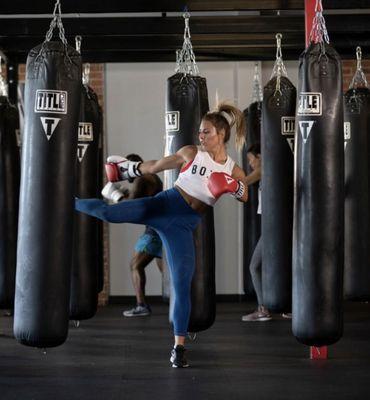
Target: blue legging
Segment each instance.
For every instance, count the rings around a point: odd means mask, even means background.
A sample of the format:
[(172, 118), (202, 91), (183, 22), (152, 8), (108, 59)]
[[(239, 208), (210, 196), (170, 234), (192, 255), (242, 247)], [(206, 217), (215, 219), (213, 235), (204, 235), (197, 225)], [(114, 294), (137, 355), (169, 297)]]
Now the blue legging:
[(93, 216), (105, 221), (113, 223), (131, 223), (149, 225), (157, 231), (161, 238), (166, 250), (174, 296), (172, 321), (174, 328), (174, 334), (180, 336), (186, 336), (188, 327), (191, 307), (191, 282), (195, 268), (195, 252), (193, 238), (193, 232), (202, 217), (188, 205), (179, 192), (175, 188), (161, 192), (155, 196), (124, 201), (110, 206), (100, 199), (76, 199), (75, 208), (79, 211)]

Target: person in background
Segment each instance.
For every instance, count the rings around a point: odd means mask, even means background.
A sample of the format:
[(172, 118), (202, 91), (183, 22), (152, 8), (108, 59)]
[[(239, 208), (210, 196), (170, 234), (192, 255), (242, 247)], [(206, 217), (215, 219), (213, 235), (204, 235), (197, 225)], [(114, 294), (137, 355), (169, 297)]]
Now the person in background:
[[(122, 313), (126, 317), (138, 317), (149, 316), (151, 313), (151, 309), (145, 298), (146, 275), (145, 268), (155, 259), (160, 272), (163, 273), (162, 254), (162, 242), (158, 234), (153, 228), (146, 226), (144, 232), (139, 238), (135, 246), (134, 253), (130, 262), (131, 276), (136, 298), (136, 304), (132, 309), (126, 310)], [(102, 191), (103, 197), (115, 203), (122, 201), (150, 196), (154, 196), (163, 190), (163, 184), (160, 178), (155, 174), (145, 174), (141, 176), (129, 179), (130, 186), (119, 183), (108, 182)], [(128, 154), (125, 159), (135, 162), (143, 162), (143, 160), (138, 154)]]
[[(257, 243), (251, 259), (249, 267), (254, 288), (256, 293), (258, 306), (256, 310), (249, 314), (242, 316), (242, 321), (247, 322), (263, 322), (271, 320), (272, 318), (270, 311), (264, 306), (262, 290), (262, 237), (260, 237)], [(248, 185), (259, 182), (258, 197), (258, 206), (257, 213), (261, 215), (261, 151), (259, 143), (255, 143), (247, 149), (247, 156), (249, 164), (253, 171), (247, 176), (245, 180)], [(282, 313), (283, 318), (291, 319), (291, 313)]]

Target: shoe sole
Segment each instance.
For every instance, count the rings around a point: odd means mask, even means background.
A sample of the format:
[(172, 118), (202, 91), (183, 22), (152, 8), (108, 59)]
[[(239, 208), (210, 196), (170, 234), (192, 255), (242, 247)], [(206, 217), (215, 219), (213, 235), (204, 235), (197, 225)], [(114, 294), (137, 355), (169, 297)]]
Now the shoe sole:
[(190, 366), (187, 364), (188, 365), (178, 366), (174, 364), (172, 364), (172, 368), (186, 368)]
[(144, 317), (152, 315), (150, 313), (146, 314), (130, 315), (125, 315), (123, 312), (123, 316), (126, 317), (130, 318), (133, 317)]
[(175, 364), (173, 359), (172, 358), (171, 356), (170, 361), (172, 365), (172, 368), (185, 368), (189, 367), (189, 364), (183, 365), (177, 365)]
[(249, 320), (245, 319), (243, 320), (242, 318), (242, 322), (264, 322), (269, 321), (273, 318), (269, 317), (264, 317), (266, 318), (252, 319)]

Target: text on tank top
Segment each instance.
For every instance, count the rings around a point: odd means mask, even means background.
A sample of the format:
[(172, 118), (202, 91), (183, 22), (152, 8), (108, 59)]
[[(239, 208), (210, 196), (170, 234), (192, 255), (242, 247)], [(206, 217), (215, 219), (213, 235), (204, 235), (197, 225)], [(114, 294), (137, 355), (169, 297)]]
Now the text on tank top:
[(191, 196), (203, 202), (208, 205), (212, 206), (215, 204), (216, 200), (208, 188), (208, 179), (212, 172), (223, 172), (231, 175), (235, 164), (229, 155), (225, 163), (226, 164), (220, 164), (214, 161), (208, 152), (199, 149), (194, 159), (185, 165), (181, 170), (177, 180), (175, 181), (175, 185)]

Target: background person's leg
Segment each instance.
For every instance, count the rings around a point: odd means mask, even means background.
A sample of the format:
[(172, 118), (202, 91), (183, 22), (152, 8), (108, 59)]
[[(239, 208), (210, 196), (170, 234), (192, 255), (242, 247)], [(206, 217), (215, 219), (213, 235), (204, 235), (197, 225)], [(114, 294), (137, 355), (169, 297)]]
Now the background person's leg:
[(250, 314), (242, 316), (242, 321), (249, 322), (258, 321), (262, 322), (266, 321), (271, 320), (271, 316), (268, 310), (264, 307), (263, 303), (262, 284), (262, 238), (260, 238), (255, 248), (250, 264), (250, 271), (254, 288), (257, 296), (258, 307), (256, 311)]
[(151, 255), (143, 252), (135, 252), (133, 258), (131, 259), (130, 266), (133, 285), (138, 305), (139, 304), (145, 304), (145, 291), (146, 279), (145, 268), (155, 257)]
[(135, 252), (133, 257), (130, 263), (131, 274), (133, 285), (135, 292), (137, 303), (135, 307), (129, 310), (124, 311), (123, 314), (126, 317), (132, 317), (147, 316), (151, 314), (151, 310), (145, 299), (145, 289), (146, 279), (145, 268), (154, 258), (154, 256), (143, 252)]
[(258, 305), (263, 305), (262, 290), (262, 241), (261, 237), (258, 241), (253, 253), (250, 264), (250, 271), (253, 284), (256, 293)]

